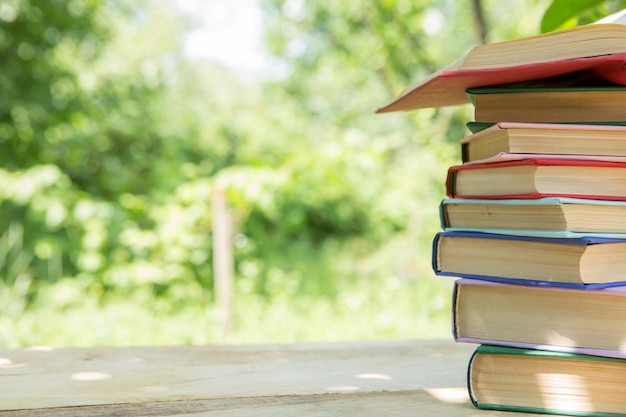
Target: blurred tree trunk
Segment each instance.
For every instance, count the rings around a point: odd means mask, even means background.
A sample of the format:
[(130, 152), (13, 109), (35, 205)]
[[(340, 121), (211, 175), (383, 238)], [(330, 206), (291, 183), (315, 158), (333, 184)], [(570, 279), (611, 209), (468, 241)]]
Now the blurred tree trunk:
[(486, 34), (487, 29), (482, 7), (481, 0), (471, 0), (472, 4), (472, 8), (474, 16), (476, 36), (477, 38), (477, 42), (481, 44), (487, 43)]

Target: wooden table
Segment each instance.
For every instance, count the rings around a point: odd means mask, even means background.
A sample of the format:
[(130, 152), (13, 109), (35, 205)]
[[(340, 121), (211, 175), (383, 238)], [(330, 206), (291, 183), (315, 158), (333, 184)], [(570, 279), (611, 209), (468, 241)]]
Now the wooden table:
[(465, 386), (466, 365), (475, 346), (444, 340), (393, 341), (342, 343), (269, 345), (84, 348), (37, 348), (14, 350), (0, 350), (0, 411), (0, 416), (206, 416), (228, 417), (233, 416), (343, 416), (375, 417), (432, 416), (521, 416), (517, 413), (477, 410), (469, 402)]

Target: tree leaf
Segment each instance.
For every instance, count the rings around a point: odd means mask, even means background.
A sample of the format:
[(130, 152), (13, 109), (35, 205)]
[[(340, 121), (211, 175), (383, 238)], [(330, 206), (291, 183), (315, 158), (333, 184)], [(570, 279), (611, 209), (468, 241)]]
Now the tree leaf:
[(569, 21), (576, 17), (582, 12), (605, 2), (607, 0), (554, 0), (546, 10), (542, 19), (541, 26), (541, 32), (543, 33), (552, 31), (560, 28), (566, 24)]

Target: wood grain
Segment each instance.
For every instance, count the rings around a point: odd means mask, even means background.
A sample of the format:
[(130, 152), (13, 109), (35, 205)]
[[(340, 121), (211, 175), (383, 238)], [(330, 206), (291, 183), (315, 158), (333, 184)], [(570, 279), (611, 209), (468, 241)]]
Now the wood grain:
[(224, 416), (399, 416), (487, 416), (510, 415), (476, 410), (469, 402), (465, 387), (465, 375), (468, 359), (476, 346), (445, 341), (390, 341), (353, 343), (223, 346), (186, 346), (93, 348), (0, 350), (0, 411), (0, 417), (35, 416)]

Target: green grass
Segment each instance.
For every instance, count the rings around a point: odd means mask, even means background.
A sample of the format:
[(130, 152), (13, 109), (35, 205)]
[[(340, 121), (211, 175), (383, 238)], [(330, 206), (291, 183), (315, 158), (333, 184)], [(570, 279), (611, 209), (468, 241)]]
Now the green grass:
[(278, 294), (268, 299), (239, 290), (235, 297), (236, 322), (233, 330), (225, 334), (216, 315), (208, 291), (206, 302), (200, 302), (202, 297), (194, 297), (189, 303), (173, 307), (165, 300), (141, 291), (124, 296), (110, 297), (105, 301), (93, 294), (86, 293), (79, 301), (64, 305), (63, 299), (77, 290), (62, 283), (50, 286), (34, 305), (13, 318), (5, 316), (0, 319), (0, 347), (7, 348), (48, 345), (53, 346), (174, 345), (183, 344), (315, 342), (450, 337), (450, 302), (451, 280), (429, 277), (410, 279), (391, 277), (384, 278), (369, 277), (357, 281), (350, 279), (338, 285), (339, 291), (332, 296), (315, 297), (304, 294)]
[[(197, 281), (181, 279), (170, 281), (165, 292), (158, 290), (150, 283), (117, 286), (106, 292), (99, 277), (84, 275), (64, 278), (52, 284), (39, 283), (35, 288), (28, 273), (16, 274), (10, 285), (0, 283), (0, 348), (13, 348), (36, 346), (89, 346), (274, 343), (354, 341), (451, 337), (451, 303), (452, 279), (433, 275), (430, 263), (430, 238), (417, 239), (413, 233), (390, 240), (372, 252), (359, 251), (358, 246), (329, 245), (314, 251), (307, 245), (292, 245), (280, 258), (240, 267), (235, 283), (235, 326), (226, 333), (217, 316), (211, 291)], [(437, 225), (432, 220), (418, 223), (435, 229)], [(434, 230), (427, 230), (422, 236), (432, 236)]]

